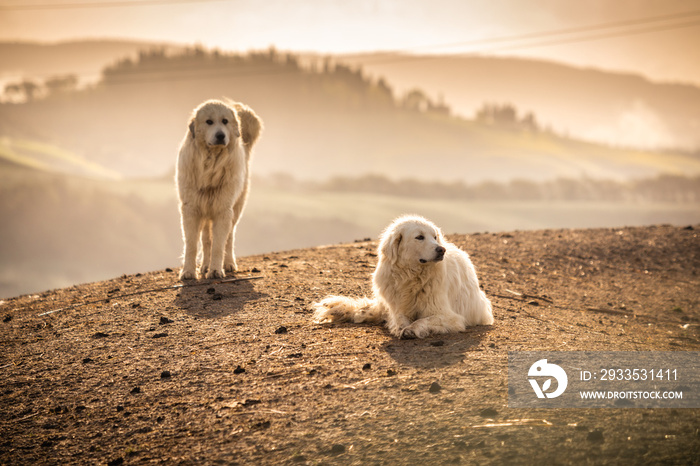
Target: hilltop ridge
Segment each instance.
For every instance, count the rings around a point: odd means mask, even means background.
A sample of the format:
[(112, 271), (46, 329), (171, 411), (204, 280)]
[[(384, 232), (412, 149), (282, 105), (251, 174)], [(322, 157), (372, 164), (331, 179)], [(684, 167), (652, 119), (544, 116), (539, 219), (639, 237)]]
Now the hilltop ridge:
[(376, 263), (376, 240), (242, 257), (240, 278), (254, 278), (231, 283), (200, 282), (180, 287), (176, 270), (166, 269), (0, 301), (0, 335), (4, 348), (0, 361), (5, 382), (0, 411), (0, 463), (187, 463), (296, 464), (442, 463), (522, 464), (540, 461), (564, 463), (630, 461), (690, 463), (700, 455), (697, 409), (587, 409), (560, 410), (508, 409), (507, 352), (531, 350), (700, 351), (700, 296), (698, 227), (656, 227), (587, 230), (556, 230), (449, 236), (449, 240), (468, 251), (495, 310), (495, 325), (419, 340), (396, 340), (378, 325), (318, 325), (311, 322), (311, 303), (327, 294), (361, 295), (370, 293), (370, 275)]
[[(255, 171), (260, 174), (285, 173), (306, 179), (386, 173), (395, 178), (410, 177), (420, 173), (423, 179), (449, 181), (509, 180), (515, 178), (546, 180), (558, 177), (635, 178), (667, 173), (692, 175), (700, 172), (700, 164), (691, 143), (688, 150), (645, 150), (597, 144), (566, 136), (567, 128), (553, 132), (537, 124), (538, 116), (529, 114), (524, 125), (521, 117), (507, 113), (494, 121), (452, 116), (449, 101), (443, 102), (419, 90), (398, 93), (386, 79), (367, 76), (364, 71), (331, 59), (304, 64), (299, 56), (274, 50), (238, 54), (209, 51), (197, 47), (171, 52), (164, 46), (140, 51), (137, 56), (124, 57), (101, 70), (101, 79), (89, 88), (28, 86), (23, 103), (0, 105), (0, 133), (11, 139), (48, 143), (127, 177), (159, 176), (172, 170), (177, 144), (181, 140), (187, 115), (203, 100), (226, 96), (249, 104), (265, 121), (266, 131), (256, 151)], [(686, 128), (695, 108), (691, 105), (684, 117), (671, 105), (673, 118), (665, 117), (667, 110), (642, 112), (642, 116), (684, 128), (682, 134), (694, 133)], [(646, 135), (656, 131), (646, 128), (629, 130), (612, 125), (614, 132)], [(661, 100), (679, 105), (694, 98), (679, 98), (673, 93)], [(586, 121), (601, 121), (600, 111), (587, 115)], [(645, 147), (674, 147), (672, 140)], [(476, 105), (486, 104), (491, 98), (486, 94)], [(516, 100), (511, 105), (533, 112)], [(623, 115), (637, 115), (636, 107)], [(689, 93), (700, 95), (694, 87)]]

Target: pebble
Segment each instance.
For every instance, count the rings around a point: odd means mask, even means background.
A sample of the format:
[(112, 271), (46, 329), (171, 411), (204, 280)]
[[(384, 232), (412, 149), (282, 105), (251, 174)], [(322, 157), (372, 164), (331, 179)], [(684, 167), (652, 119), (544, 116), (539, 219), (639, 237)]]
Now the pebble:
[(340, 444), (334, 444), (331, 448), (331, 454), (340, 454), (344, 453), (346, 449), (344, 445)]
[(276, 329), (274, 333), (277, 334), (284, 334), (288, 333), (288, 331), (287, 327), (284, 326), (280, 326), (280, 327)]
[(587, 440), (593, 442), (603, 442), (604, 438), (603, 434), (601, 430), (594, 430), (589, 432), (587, 436)]
[(459, 440), (453, 442), (453, 445), (458, 448), (464, 450), (468, 450), (469, 448), (469, 447), (466, 442)]
[(442, 388), (439, 384), (438, 382), (433, 382), (430, 387), (429, 390), (430, 393), (438, 393)]

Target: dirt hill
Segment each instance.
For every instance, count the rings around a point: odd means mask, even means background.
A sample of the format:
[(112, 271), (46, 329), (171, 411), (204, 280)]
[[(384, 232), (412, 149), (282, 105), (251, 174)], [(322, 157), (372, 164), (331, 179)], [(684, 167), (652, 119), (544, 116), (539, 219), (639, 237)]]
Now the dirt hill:
[(358, 295), (370, 293), (369, 276), (376, 263), (375, 240), (241, 258), (239, 277), (252, 279), (226, 283), (202, 282), (180, 287), (176, 270), (153, 272), (10, 299), (0, 304), (2, 399), (0, 406), (0, 464), (124, 464), (147, 463), (190, 464), (468, 464), (695, 463), (700, 456), (700, 409), (508, 409), (507, 352), (526, 350), (700, 351), (700, 242), (696, 228), (659, 227), (595, 230), (562, 230), (450, 236), (450, 240), (469, 251), (496, 312), (493, 327), (474, 327), (463, 333), (418, 340), (396, 340), (378, 325), (313, 325), (310, 304), (329, 293)]

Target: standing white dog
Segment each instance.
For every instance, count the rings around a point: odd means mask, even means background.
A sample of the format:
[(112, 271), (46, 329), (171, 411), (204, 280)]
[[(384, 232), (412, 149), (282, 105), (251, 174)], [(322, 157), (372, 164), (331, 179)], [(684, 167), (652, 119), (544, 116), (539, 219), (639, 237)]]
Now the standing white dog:
[(194, 109), (184, 138), (180, 147), (176, 173), (176, 181), (180, 203), (181, 223), (184, 240), (184, 263), (180, 275), (181, 280), (197, 278), (196, 268), (197, 250), (201, 235), (203, 257), (201, 274), (207, 278), (223, 278), (225, 272), (237, 271), (234, 249), (235, 229), (245, 205), (249, 190), (251, 151), (261, 132), (262, 122), (252, 109), (240, 103), (209, 100)]
[(368, 322), (380, 323), (384, 321), (391, 334), (400, 338), (422, 338), (434, 334), (464, 331), (467, 326), (493, 324), (492, 305), (480, 288), (475, 269), (466, 252), (445, 241), (439, 228), (424, 218), (415, 216), (404, 216), (393, 222), (381, 236), (378, 251), (378, 263), (373, 276), (373, 299), (330, 296), (315, 305), (314, 319), (317, 323), (350, 321), (355, 323)]

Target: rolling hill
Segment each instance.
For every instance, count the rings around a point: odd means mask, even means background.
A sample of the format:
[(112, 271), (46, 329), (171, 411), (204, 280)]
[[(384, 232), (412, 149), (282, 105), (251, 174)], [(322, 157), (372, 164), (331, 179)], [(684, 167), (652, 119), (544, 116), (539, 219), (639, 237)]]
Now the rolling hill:
[(664, 147), (681, 147), (692, 149), (700, 148), (700, 87), (679, 83), (652, 82), (639, 75), (593, 69), (583, 69), (552, 62), (503, 57), (471, 56), (417, 56), (386, 53), (338, 57), (340, 61), (356, 66), (362, 66), (369, 74), (384, 77), (402, 92), (415, 88), (423, 89), (434, 98), (440, 96), (460, 115), (472, 117), (485, 102), (512, 103), (523, 111), (534, 112), (541, 124), (558, 132), (587, 140), (633, 147), (659, 148)]
[(0, 134), (15, 139), (29, 139), (58, 145), (71, 152), (125, 176), (158, 176), (171, 171), (190, 110), (206, 98), (228, 96), (248, 103), (265, 119), (266, 129), (257, 152), (255, 171), (261, 174), (285, 172), (302, 179), (322, 179), (337, 175), (385, 174), (394, 178), (418, 176), (425, 180), (464, 181), (527, 179), (541, 180), (559, 177), (627, 178), (653, 176), (660, 173), (700, 174), (700, 158), (692, 153), (677, 151), (656, 152), (603, 146), (544, 131), (531, 131), (518, 128), (505, 129), (449, 116), (441, 111), (410, 106), (383, 80), (367, 78), (360, 70), (341, 65), (304, 68), (296, 57), (271, 51), (238, 55), (191, 49), (172, 54), (159, 50), (142, 53), (138, 59), (121, 60), (105, 70), (103, 79), (96, 87), (26, 103), (0, 105)]
[[(0, 291), (0, 298), (110, 278), (124, 274), (173, 267), (179, 265), (182, 245), (176, 196), (172, 177), (145, 179), (109, 179), (74, 175), (3, 161), (0, 151), (0, 220)], [(406, 195), (400, 192), (344, 191), (302, 182), (282, 184), (271, 179), (255, 177), (245, 214), (238, 228), (236, 242), (237, 255), (248, 255), (376, 237), (389, 220), (406, 213), (417, 213), (431, 218), (447, 232), (463, 231), (474, 232), (548, 228), (593, 227), (657, 224), (687, 225), (700, 222), (700, 212), (697, 208), (697, 179), (669, 179), (659, 184), (661, 198), (624, 198), (575, 200), (577, 189), (595, 190), (595, 184), (563, 184), (558, 188), (564, 197), (530, 198), (526, 195), (537, 185), (502, 185), (490, 183), (480, 187), (482, 193), (497, 196), (484, 199), (449, 194), (425, 196)], [(604, 183), (598, 189), (604, 194), (609, 187)], [(672, 188), (689, 185), (687, 192)]]
[[(411, 211), (430, 217), (449, 232), (502, 231), (517, 229), (634, 225), (669, 223), (680, 225), (698, 222), (696, 174), (700, 173), (700, 158), (694, 153), (677, 151), (655, 152), (602, 146), (543, 131), (501, 128), (453, 117), (438, 108), (411, 107), (385, 81), (367, 77), (362, 71), (342, 65), (301, 66), (297, 57), (269, 51), (237, 55), (210, 52), (194, 48), (166, 54), (160, 48), (111, 63), (96, 86), (25, 103), (0, 105), (0, 219), (0, 297), (177, 265), (182, 247), (172, 173), (179, 142), (185, 132), (188, 113), (203, 99), (227, 95), (247, 102), (265, 119), (266, 128), (253, 160), (255, 179), (250, 202), (238, 231), (238, 254), (245, 255), (373, 237), (394, 217)], [(659, 197), (628, 195), (610, 197), (604, 193), (607, 179), (614, 179), (611, 193), (623, 190), (627, 177), (653, 178), (662, 172), (689, 175)], [(340, 189), (342, 178), (351, 180), (345, 187), (360, 186), (371, 173), (402, 189)], [(487, 195), (464, 197), (463, 183)], [(440, 194), (418, 195), (428, 185)], [(662, 184), (673, 185), (676, 178), (666, 177)]]

